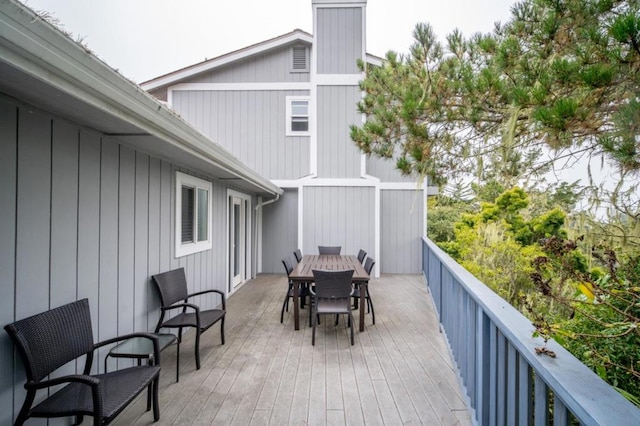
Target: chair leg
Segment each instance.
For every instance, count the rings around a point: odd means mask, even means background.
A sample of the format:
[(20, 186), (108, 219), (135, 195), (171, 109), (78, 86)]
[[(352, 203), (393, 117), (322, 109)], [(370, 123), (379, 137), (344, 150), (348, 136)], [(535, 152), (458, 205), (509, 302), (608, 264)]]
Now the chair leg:
[(348, 320), (351, 325), (350, 329), (351, 337), (351, 344), (353, 347), (354, 343), (354, 329), (355, 327), (353, 325), (352, 316), (350, 312), (348, 315), (349, 319)]
[(286, 295), (282, 306), (281, 313), (280, 323), (282, 324), (283, 322), (283, 315), (284, 317), (285, 307), (288, 313), (288, 304), (289, 296), (287, 292), (287, 295)]
[(313, 316), (312, 331), (312, 345), (315, 345), (316, 328), (317, 322), (317, 314), (314, 312), (312, 316)]
[(158, 376), (154, 379), (153, 384), (153, 410), (154, 422), (158, 421), (160, 416), (159, 407), (159, 373)]
[(201, 333), (197, 326), (196, 328), (195, 347), (195, 352), (196, 366), (199, 371), (200, 368), (200, 356), (199, 351), (200, 333)]
[(223, 345), (225, 344), (225, 340), (224, 327), (225, 317), (223, 316), (221, 320), (221, 344)]
[(372, 300), (370, 299), (372, 298), (367, 298), (367, 299), (370, 309), (372, 316), (373, 324), (375, 324), (375, 313)]

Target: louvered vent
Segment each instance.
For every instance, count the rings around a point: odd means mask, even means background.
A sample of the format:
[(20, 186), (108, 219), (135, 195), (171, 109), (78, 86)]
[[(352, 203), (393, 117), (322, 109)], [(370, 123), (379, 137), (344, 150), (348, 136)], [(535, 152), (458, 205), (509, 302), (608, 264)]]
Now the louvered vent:
[(307, 56), (307, 48), (304, 46), (294, 46), (292, 49), (292, 71), (308, 71)]

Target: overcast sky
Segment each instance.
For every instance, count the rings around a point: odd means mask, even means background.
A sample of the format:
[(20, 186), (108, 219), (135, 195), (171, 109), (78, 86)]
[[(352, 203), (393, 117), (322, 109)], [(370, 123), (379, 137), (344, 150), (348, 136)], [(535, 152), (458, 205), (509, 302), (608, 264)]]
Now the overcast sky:
[[(80, 38), (96, 55), (130, 79), (139, 83), (164, 74), (289, 32), (297, 28), (312, 33), (311, 0), (21, 0), (35, 11), (46, 11), (59, 20), (65, 30)], [(431, 23), (441, 40), (456, 27), (466, 35), (493, 30), (494, 22), (508, 20), (514, 0), (367, 0), (367, 52), (381, 57), (389, 50), (406, 52), (412, 41), (412, 31), (418, 21)]]

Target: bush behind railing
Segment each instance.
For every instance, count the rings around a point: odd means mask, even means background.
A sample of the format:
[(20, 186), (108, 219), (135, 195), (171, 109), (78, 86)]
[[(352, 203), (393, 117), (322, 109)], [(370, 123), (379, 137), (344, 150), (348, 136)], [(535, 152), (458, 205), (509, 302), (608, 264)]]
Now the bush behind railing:
[[(430, 240), (423, 237), (423, 272), (439, 316), (442, 330), (446, 337), (476, 422), (481, 425), (544, 425), (548, 424), (563, 425), (578, 422), (585, 425), (640, 425), (640, 410), (632, 404), (571, 354), (555, 342), (550, 341), (545, 345), (542, 339), (533, 337), (534, 328), (530, 321), (462, 267)], [(556, 357), (539, 353), (535, 350), (543, 347)]]

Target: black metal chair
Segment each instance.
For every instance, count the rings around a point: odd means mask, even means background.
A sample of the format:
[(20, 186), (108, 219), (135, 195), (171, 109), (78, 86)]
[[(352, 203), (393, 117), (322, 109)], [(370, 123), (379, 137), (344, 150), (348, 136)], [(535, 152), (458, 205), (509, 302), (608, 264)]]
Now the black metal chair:
[(353, 293), (353, 288), (351, 284), (354, 271), (350, 270), (335, 271), (313, 270), (315, 287), (312, 291), (314, 301), (312, 304), (312, 345), (315, 345), (316, 326), (318, 321), (318, 315), (323, 314), (334, 314), (338, 315), (343, 314), (347, 315), (347, 322), (351, 332), (351, 346), (354, 342), (353, 319), (351, 309), (351, 297)]
[(361, 263), (363, 263), (365, 258), (367, 254), (367, 252), (362, 249), (360, 249), (358, 254), (357, 257), (358, 261)]
[[(84, 415), (93, 416), (93, 425), (108, 425), (146, 388), (152, 397), (154, 422), (159, 420), (158, 390), (160, 354), (157, 338), (149, 333), (133, 333), (94, 343), (88, 299), (83, 299), (9, 324), (4, 327), (15, 343), (23, 360), (27, 378), (25, 386), (27, 392), (25, 400), (14, 424), (21, 425), (29, 418), (49, 418), (74, 416), (77, 424), (81, 423)], [(90, 375), (94, 353), (97, 348), (134, 337), (145, 337), (153, 341), (155, 365), (135, 366), (102, 374)], [(50, 374), (67, 363), (86, 355), (83, 373), (50, 378)], [(33, 406), (38, 390), (44, 390), (42, 394), (45, 398)], [(63, 386), (46, 397), (48, 388)]]
[(319, 254), (322, 255), (340, 255), (341, 251), (341, 246), (318, 246)]
[[(367, 312), (370, 312), (372, 315), (372, 319), (374, 325), (375, 323), (375, 313), (372, 300), (370, 295), (369, 288), (368, 284), (366, 293), (365, 298), (367, 305)], [(352, 297), (354, 298), (354, 309), (358, 307), (358, 301), (361, 300), (361, 295), (360, 286), (356, 284), (354, 287), (354, 292)], [(370, 276), (370, 274), (375, 264), (375, 260), (370, 257), (365, 260), (364, 268)]]
[[(293, 299), (293, 282), (288, 278), (295, 266), (290, 256), (287, 256), (281, 260), (287, 275), (288, 287), (287, 292), (285, 296), (281, 310), (281, 315), (280, 322), (283, 323), (285, 308), (288, 313), (289, 299)], [(308, 286), (302, 284), (299, 289), (300, 307), (303, 308), (305, 307), (305, 302), (306, 298), (309, 294)]]
[[(224, 323), (226, 312), (226, 301), (224, 292), (215, 289), (211, 289), (189, 294), (185, 274), (183, 267), (156, 275), (152, 277), (159, 292), (161, 300), (161, 314), (154, 332), (158, 333), (161, 328), (178, 328), (178, 345), (182, 342), (182, 328), (193, 327), (196, 333), (195, 342), (195, 350), (196, 368), (200, 370), (200, 354), (199, 349), (200, 335), (218, 322), (220, 322), (221, 342), (224, 346), (225, 341), (224, 332)], [(188, 302), (192, 297), (216, 292), (221, 297), (221, 308), (200, 311), (199, 306)], [(182, 309), (177, 315), (165, 320), (165, 315), (169, 310)]]

